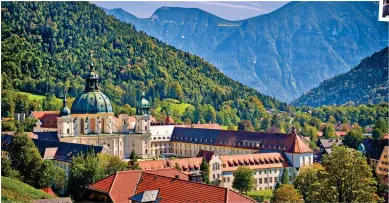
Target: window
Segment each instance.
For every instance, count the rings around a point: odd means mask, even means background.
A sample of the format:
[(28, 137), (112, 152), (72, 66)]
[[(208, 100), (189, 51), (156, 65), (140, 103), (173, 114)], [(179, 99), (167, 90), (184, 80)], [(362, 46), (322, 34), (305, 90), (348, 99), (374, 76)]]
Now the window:
[(213, 179), (217, 178), (216, 177), (214, 173), (213, 175)]
[(274, 177), (274, 183), (277, 183), (277, 177)]
[(273, 180), (270, 176), (269, 181), (270, 184), (271, 182), (272, 184)]
[(258, 184), (262, 184), (262, 178), (259, 178), (258, 180)]
[(223, 182), (226, 182), (226, 178), (224, 176), (223, 178)]
[(267, 181), (267, 178), (264, 178), (264, 182), (266, 185)]
[(217, 178), (220, 179), (220, 174), (217, 174)]
[(227, 182), (230, 182), (230, 177), (227, 177)]

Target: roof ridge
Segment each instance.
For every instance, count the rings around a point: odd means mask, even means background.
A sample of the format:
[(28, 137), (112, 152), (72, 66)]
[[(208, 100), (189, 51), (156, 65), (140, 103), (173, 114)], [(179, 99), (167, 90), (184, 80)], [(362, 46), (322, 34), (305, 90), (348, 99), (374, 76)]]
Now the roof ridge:
[(226, 188), (226, 193), (225, 202), (228, 203), (229, 201), (228, 200), (229, 192), (229, 188)]
[(186, 180), (179, 179), (161, 175), (157, 174), (154, 174), (146, 172), (141, 172), (144, 174), (159, 176), (165, 178), (178, 180), (176, 181), (182, 181), (190, 183), (202, 185), (212, 187), (223, 189), (227, 189), (226, 188), (218, 186), (211, 185), (197, 182)]
[(115, 181), (117, 177), (118, 176), (120, 171), (117, 171), (115, 174), (115, 176), (112, 182), (109, 190), (109, 194), (110, 194), (114, 184), (115, 184)]

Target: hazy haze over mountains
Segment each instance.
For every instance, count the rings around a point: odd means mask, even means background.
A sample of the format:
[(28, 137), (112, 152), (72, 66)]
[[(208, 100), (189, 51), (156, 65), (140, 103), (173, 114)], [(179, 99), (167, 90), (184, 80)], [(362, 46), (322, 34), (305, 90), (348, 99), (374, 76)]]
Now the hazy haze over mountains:
[(348, 71), (359, 63), (362, 59), (383, 48), (387, 43), (387, 23), (377, 22), (378, 8), (378, 2), (292, 2), (271, 13), (240, 21), (228, 21), (199, 9), (174, 8), (164, 7), (156, 10), (150, 18), (140, 19), (120, 9), (106, 10), (107, 14), (111, 14), (124, 21), (133, 23), (137, 29), (143, 30), (159, 39), (180, 49), (199, 55), (213, 64), (228, 76), (278, 99), (289, 102), (297, 98), (314, 87), (318, 86), (324, 80)]

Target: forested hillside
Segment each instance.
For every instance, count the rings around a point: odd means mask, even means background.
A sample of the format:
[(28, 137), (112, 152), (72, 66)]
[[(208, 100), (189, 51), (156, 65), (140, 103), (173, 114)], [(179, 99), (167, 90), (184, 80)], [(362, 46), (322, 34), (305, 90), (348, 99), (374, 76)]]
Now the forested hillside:
[(350, 102), (355, 104), (388, 102), (389, 95), (388, 90), (389, 81), (388, 80), (388, 46), (380, 51), (375, 53), (371, 56), (366, 58), (357, 66), (348, 72), (347, 73), (336, 76), (321, 83), (319, 87), (312, 89), (297, 100), (292, 103), (296, 105), (307, 105), (316, 107), (323, 105), (341, 105)]
[[(191, 104), (208, 104), (219, 110), (225, 102), (242, 112), (250, 113), (245, 104), (251, 100), (250, 96), (257, 97), (266, 107), (283, 109), (286, 104), (264, 95), (227, 77), (207, 62), (196, 56), (176, 49), (148, 36), (143, 32), (136, 31), (132, 25), (120, 21), (111, 16), (107, 16), (101, 8), (87, 2), (2, 2), (2, 51), (1, 55), (2, 69), (2, 89), (16, 89), (21, 91), (44, 95), (49, 94), (54, 94), (58, 97), (62, 97), (65, 88), (73, 98), (84, 90), (84, 78), (89, 70), (90, 52), (93, 52), (93, 60), (100, 79), (102, 90), (114, 103), (121, 105), (128, 104), (134, 106), (139, 94), (139, 89), (145, 91), (148, 98), (153, 102), (157, 99), (171, 98)], [(249, 111), (257, 111), (255, 108)]]

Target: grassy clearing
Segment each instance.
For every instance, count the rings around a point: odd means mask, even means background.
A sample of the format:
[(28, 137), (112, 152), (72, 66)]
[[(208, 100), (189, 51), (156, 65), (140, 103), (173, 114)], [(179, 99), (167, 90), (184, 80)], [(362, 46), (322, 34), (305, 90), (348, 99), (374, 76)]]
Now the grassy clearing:
[[(42, 95), (38, 95), (30, 93), (25, 92), (21, 92), (19, 93), (27, 95), (29, 99), (33, 100), (37, 100), (41, 101), (46, 97)], [(63, 101), (59, 98), (57, 98), (55, 99), (61, 102)]]
[(258, 190), (256, 191), (252, 191), (248, 192), (248, 196), (256, 200), (263, 201), (270, 201), (272, 197), (273, 193), (273, 191), (271, 190)]
[[(228, 126), (221, 126), (223, 130), (228, 130)], [(234, 126), (234, 129), (232, 130), (237, 130), (238, 126)]]
[(169, 107), (171, 110), (170, 114), (171, 113), (173, 113), (173, 111), (177, 111), (180, 116), (184, 114), (186, 108), (193, 105), (186, 103), (180, 103), (179, 101), (172, 99), (165, 99), (160, 103), (160, 107), (156, 108), (156, 111), (160, 112), (162, 108), (167, 107)]
[(42, 191), (22, 182), (17, 180), (5, 177), (1, 177), (1, 202), (31, 202), (31, 200), (42, 199), (47, 199), (54, 198), (54, 197)]

